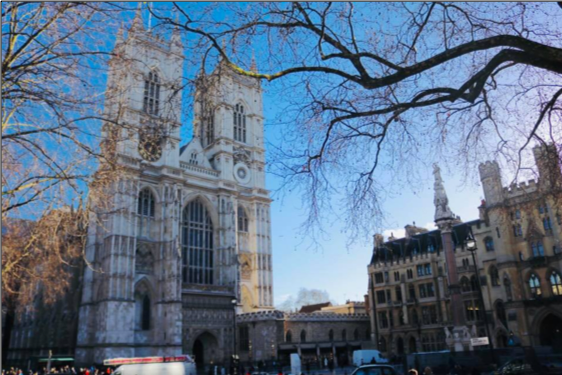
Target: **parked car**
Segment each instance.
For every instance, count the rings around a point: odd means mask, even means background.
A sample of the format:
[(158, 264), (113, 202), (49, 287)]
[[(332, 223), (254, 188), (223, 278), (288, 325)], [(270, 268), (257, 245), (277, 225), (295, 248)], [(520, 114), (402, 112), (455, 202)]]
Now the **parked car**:
[(354, 370), (351, 375), (397, 375), (396, 370), (392, 366), (386, 365), (363, 365)]

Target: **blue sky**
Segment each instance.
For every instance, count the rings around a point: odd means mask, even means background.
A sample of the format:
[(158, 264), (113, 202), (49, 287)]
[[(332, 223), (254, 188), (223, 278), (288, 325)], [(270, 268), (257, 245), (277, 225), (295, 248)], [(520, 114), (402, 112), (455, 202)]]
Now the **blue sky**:
[[(326, 216), (321, 223), (330, 230), (313, 243), (309, 237), (302, 235), (301, 227), (305, 217), (305, 211), (300, 193), (296, 191), (278, 190), (282, 180), (272, 174), (268, 174), (266, 182), (274, 200), (271, 207), (275, 305), (280, 304), (291, 295), (296, 296), (300, 288), (327, 290), (332, 300), (342, 304), (347, 299), (362, 300), (367, 288), (367, 264), (370, 259), (372, 248), (372, 233), (366, 238), (358, 238), (350, 245), (350, 233), (344, 232), (345, 222)], [(398, 237), (402, 235), (404, 226), (415, 221), (418, 226), (429, 227), (433, 225), (434, 208), (433, 203), (433, 177), (429, 164), (414, 190), (413, 188), (401, 189), (385, 201), (382, 208), (386, 212), (383, 225), (379, 231), (387, 236), (392, 232)], [(465, 220), (477, 219), (478, 212), (477, 207), (483, 194), (476, 180), (463, 181), (466, 175), (460, 171), (450, 171), (442, 168), (442, 174), (449, 197), (451, 210)], [(264, 110), (266, 143), (277, 147), (281, 146), (280, 128), (277, 116), (288, 103), (279, 93), (277, 84), (264, 82)], [(191, 108), (184, 106), (184, 125), (182, 131), (182, 144), (187, 143), (191, 136)], [(186, 66), (186, 74), (189, 79), (200, 68), (193, 66)], [(256, 57), (260, 66), (259, 46), (253, 45)], [(145, 9), (144, 16), (145, 26), (148, 21), (148, 13)], [(216, 9), (218, 16), (223, 16), (221, 7)]]
[[(302, 234), (302, 224), (305, 219), (306, 207), (298, 190), (278, 192), (282, 180), (272, 174), (267, 174), (267, 188), (272, 191), (273, 202), (271, 208), (275, 304), (281, 303), (291, 295), (296, 296), (300, 288), (327, 290), (331, 299), (341, 304), (347, 299), (362, 300), (367, 288), (367, 264), (371, 257), (373, 232), (358, 238), (351, 238), (354, 234), (344, 231), (346, 223), (338, 218), (339, 212), (324, 216), (321, 223), (327, 231), (313, 243), (309, 237)], [(383, 223), (376, 231), (388, 236), (392, 231), (397, 238), (403, 235), (403, 227), (414, 222), (419, 226), (432, 228), (434, 211), (433, 200), (433, 178), (431, 165), (422, 165), (420, 172), (404, 185), (390, 188), (390, 193), (382, 203), (382, 208), (385, 213)], [(467, 221), (478, 217), (478, 207), (483, 195), (474, 169), (467, 174), (462, 170), (449, 168), (442, 162), (442, 173), (449, 198), (449, 204), (454, 213)], [(263, 82), (264, 94), (264, 108), (266, 145), (277, 147), (291, 147), (291, 144), (282, 143), (280, 134), (282, 126), (278, 122), (278, 117), (293, 98), (287, 98), (280, 95), (279, 84)], [(183, 113), (182, 145), (190, 141), (192, 126), (190, 93), (185, 89)], [(112, 25), (108, 25), (108, 36), (100, 45), (100, 49), (111, 49), (118, 25), (122, 22), (125, 27), (129, 27), (134, 11), (124, 15)], [(262, 44), (252, 44), (259, 68), (269, 65), (260, 55)], [(193, 79), (199, 67), (191, 61), (185, 65), (185, 78)], [(224, 15), (223, 7), (219, 5), (204, 5), (191, 3), (184, 6), (195, 8), (206, 6), (214, 7), (219, 18)], [(377, 177), (383, 184), (389, 180), (388, 170), (381, 169)], [(143, 10), (144, 24), (148, 25), (148, 10)], [(99, 83), (102, 87), (105, 82), (105, 74), (100, 73)], [(424, 152), (432, 153), (432, 148), (428, 147)], [(341, 198), (336, 191), (335, 200)], [(155, 8), (163, 5), (153, 3)], [(504, 184), (508, 179), (504, 175)], [(156, 23), (153, 18), (152, 25)], [(299, 94), (291, 92), (294, 96)]]

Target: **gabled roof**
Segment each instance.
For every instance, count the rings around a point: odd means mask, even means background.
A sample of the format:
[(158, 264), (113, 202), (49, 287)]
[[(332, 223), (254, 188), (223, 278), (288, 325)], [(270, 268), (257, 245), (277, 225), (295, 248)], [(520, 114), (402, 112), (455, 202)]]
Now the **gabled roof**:
[[(428, 232), (421, 233), (411, 236), (385, 242), (382, 246), (374, 248), (370, 264), (382, 261), (386, 261), (397, 260), (401, 258), (410, 258), (418, 254), (430, 252), (435, 252), (440, 255), (443, 249), (440, 230), (436, 229)], [(474, 220), (469, 222), (457, 224), (453, 226), (452, 236), (455, 247), (465, 242), (471, 226), (479, 224), (480, 220)]]
[(188, 163), (192, 162), (192, 155), (195, 154), (196, 156), (197, 165), (209, 169), (213, 169), (203, 150), (199, 137), (194, 137), (188, 144), (180, 148), (180, 162)]

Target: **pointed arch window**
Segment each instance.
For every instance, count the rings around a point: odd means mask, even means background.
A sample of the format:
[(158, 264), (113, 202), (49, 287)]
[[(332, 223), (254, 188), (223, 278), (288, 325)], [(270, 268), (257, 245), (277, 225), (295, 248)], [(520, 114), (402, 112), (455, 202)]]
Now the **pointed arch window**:
[(486, 251), (490, 252), (495, 250), (494, 245), (493, 238), (491, 237), (486, 237), (484, 240)]
[(144, 90), (143, 107), (143, 111), (148, 114), (158, 116), (159, 114), (160, 92), (160, 81), (157, 73), (150, 71), (145, 80)]
[(155, 217), (155, 200), (153, 194), (149, 188), (143, 188), (139, 194), (138, 201), (137, 213), (142, 216), (151, 217)]
[(470, 282), (471, 290), (473, 291), (477, 291), (478, 289), (478, 283), (477, 279), (475, 275), (473, 275), (472, 277), (471, 275)]
[(496, 304), (496, 315), (498, 320), (507, 328), (507, 320), (505, 308), (504, 303), (501, 301), (497, 301)]
[(288, 343), (291, 343), (292, 341), (292, 332), (289, 330), (288, 330), (285, 337), (285, 341)]
[(342, 331), (341, 338), (342, 336), (342, 341), (346, 341), (347, 339), (347, 333), (346, 329), (343, 329)]
[(214, 110), (207, 104), (203, 110), (203, 118), (201, 130), (202, 134), (201, 135), (201, 139), (205, 147), (213, 143), (215, 139), (215, 127), (214, 116), (215, 118)]
[(559, 273), (555, 271), (553, 271), (550, 276), (549, 280), (551, 285), (552, 294), (558, 296), (562, 295), (562, 280)]
[(151, 305), (149, 296), (145, 295), (142, 302), (142, 310), (141, 325), (141, 329), (144, 330), (149, 330), (150, 328), (150, 322), (151, 318), (150, 309), (150, 305)]
[(334, 332), (331, 328), (329, 332), (329, 340), (330, 342), (334, 341)]
[(149, 294), (148, 288), (144, 284), (140, 284), (135, 292), (135, 330), (150, 330), (151, 322), (151, 300)]
[(470, 292), (471, 291), (470, 284), (468, 278), (467, 278), (463, 276), (461, 279), (460, 283), (461, 287), (461, 291), (464, 293)]
[(238, 206), (238, 210), (237, 214), (238, 218), (238, 231), (241, 232), (248, 232), (249, 224), (248, 216), (247, 215), (245, 210), (242, 206)]
[(529, 285), (532, 297), (535, 298), (540, 297), (542, 294), (539, 277), (536, 274), (532, 273), (529, 279)]
[(492, 286), (498, 286), (500, 285), (499, 280), (499, 274), (498, 270), (495, 266), (491, 266), (490, 269), (490, 277)]
[(182, 225), (182, 274), (183, 282), (198, 284), (213, 284), (214, 258), (213, 224), (209, 213), (203, 203), (198, 198), (188, 204), (183, 210)]
[(355, 341), (359, 341), (360, 337), (359, 339), (359, 332), (357, 328), (354, 331), (354, 339)]
[(505, 291), (507, 301), (512, 301), (512, 294), (511, 283), (507, 275), (504, 275), (503, 283)]
[(246, 116), (244, 106), (240, 104), (236, 104), (234, 111), (233, 126), (234, 124), (234, 140), (241, 142), (246, 143)]
[(300, 336), (301, 343), (302, 341), (303, 343), (306, 342), (306, 331), (304, 330), (302, 330)]

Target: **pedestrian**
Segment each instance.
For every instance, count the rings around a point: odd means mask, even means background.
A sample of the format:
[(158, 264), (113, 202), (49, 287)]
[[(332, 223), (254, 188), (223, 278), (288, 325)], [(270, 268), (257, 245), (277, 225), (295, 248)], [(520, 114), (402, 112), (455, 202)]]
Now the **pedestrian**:
[(408, 371), (408, 375), (418, 375), (418, 371), (415, 369), (411, 369)]
[(432, 369), (428, 366), (426, 366), (424, 370), (424, 375), (433, 375)]
[(370, 364), (376, 364), (377, 363), (375, 357), (373, 356), (370, 362)]

